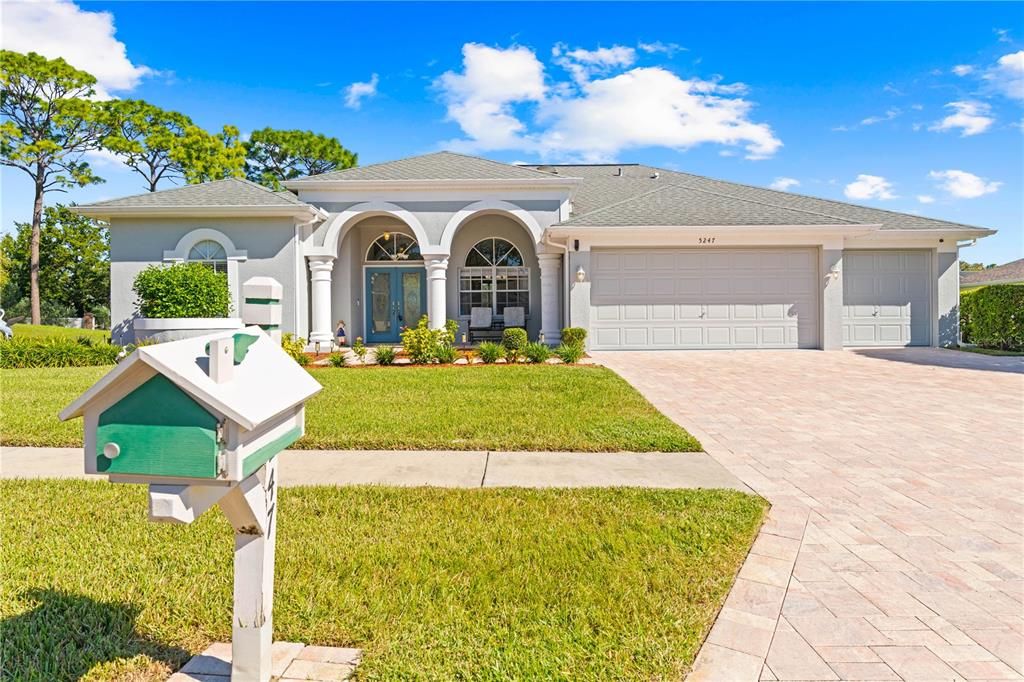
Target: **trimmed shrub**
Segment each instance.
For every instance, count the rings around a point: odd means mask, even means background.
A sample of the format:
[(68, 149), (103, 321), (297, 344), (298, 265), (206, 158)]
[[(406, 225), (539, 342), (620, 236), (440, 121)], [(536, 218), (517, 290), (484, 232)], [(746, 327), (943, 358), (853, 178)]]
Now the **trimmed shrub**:
[[(415, 364), (424, 364), (436, 361), (447, 362), (454, 361), (455, 352), (453, 346), (458, 327), (458, 322), (454, 320), (448, 320), (443, 329), (430, 329), (427, 316), (422, 316), (415, 327), (406, 328), (401, 335), (403, 347), (411, 362)], [(447, 360), (441, 358), (452, 358)]]
[(485, 341), (480, 343), (477, 349), (477, 354), (485, 364), (493, 364), (504, 355), (504, 348), (499, 344)]
[(20, 339), (16, 337), (0, 343), (0, 367), (5, 369), (51, 367), (67, 367), (112, 365), (116, 363), (122, 347), (103, 342), (97, 342), (85, 337), (76, 339), (55, 337), (43, 339)]
[(522, 355), (528, 343), (528, 338), (526, 330), (521, 328), (514, 327), (504, 329), (502, 336), (502, 345), (505, 349), (505, 357), (510, 362), (516, 362)]
[(524, 354), (527, 360), (532, 363), (542, 363), (549, 359), (552, 355), (552, 350), (545, 344), (538, 342), (533, 342), (528, 344), (524, 350)]
[(179, 263), (169, 266), (151, 265), (137, 275), (132, 288), (137, 296), (137, 303), (141, 316), (148, 318), (225, 318), (232, 311), (226, 273), (218, 273), (202, 263)]
[(554, 349), (554, 354), (566, 364), (573, 364), (578, 362), (584, 355), (584, 351), (582, 345), (576, 344), (563, 344)]
[(570, 345), (578, 345), (583, 346), (587, 336), (587, 331), (585, 328), (573, 327), (569, 327), (561, 330), (561, 340), (563, 344)]
[(282, 336), (281, 344), (286, 353), (294, 359), (299, 365), (304, 366), (308, 365), (310, 361), (308, 356), (305, 354), (306, 340), (300, 337), (296, 337), (291, 333), (286, 332)]
[(971, 343), (983, 348), (1019, 351), (1024, 350), (1024, 286), (1010, 285), (991, 285), (970, 292), (962, 293), (960, 299), (961, 339), (966, 343)]
[(396, 357), (396, 352), (394, 348), (390, 346), (381, 346), (376, 348), (375, 357), (377, 364), (384, 366), (393, 365)]

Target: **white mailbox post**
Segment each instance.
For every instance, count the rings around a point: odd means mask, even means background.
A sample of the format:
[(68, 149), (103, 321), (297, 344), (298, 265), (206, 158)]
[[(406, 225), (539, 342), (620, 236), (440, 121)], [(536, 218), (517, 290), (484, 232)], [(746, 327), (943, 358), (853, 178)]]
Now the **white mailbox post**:
[(271, 675), (272, 616), (277, 483), (277, 454), (304, 433), (304, 403), (322, 387), (281, 349), (280, 344), (257, 326), (241, 330), (138, 348), (61, 413), (61, 420), (84, 416), (85, 473), (106, 474), (111, 482), (144, 483), (149, 485), (149, 517), (152, 521), (189, 523), (218, 503), (235, 532), (232, 678), (236, 682), (269, 682)]

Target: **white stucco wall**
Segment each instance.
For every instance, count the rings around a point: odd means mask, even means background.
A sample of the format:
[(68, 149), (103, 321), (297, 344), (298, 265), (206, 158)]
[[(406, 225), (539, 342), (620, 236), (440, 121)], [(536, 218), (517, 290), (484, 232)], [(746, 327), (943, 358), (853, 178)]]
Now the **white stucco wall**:
[[(135, 276), (149, 265), (164, 264), (164, 252), (174, 250), (181, 238), (194, 230), (207, 228), (219, 231), (229, 238), (237, 249), (247, 251), (247, 260), (238, 263), (238, 284), (256, 275), (271, 276), (285, 287), (282, 330), (288, 332), (300, 331), (296, 322), (305, 304), (303, 296), (296, 293), (296, 268), (303, 265), (295, 250), (295, 224), (289, 219), (238, 219), (234, 218), (206, 219), (175, 218), (171, 219), (115, 219), (110, 224), (111, 250), (111, 299), (112, 333), (115, 342), (126, 343), (131, 341), (131, 319), (137, 315), (136, 299), (132, 286)], [(303, 282), (309, 280), (302, 272)]]

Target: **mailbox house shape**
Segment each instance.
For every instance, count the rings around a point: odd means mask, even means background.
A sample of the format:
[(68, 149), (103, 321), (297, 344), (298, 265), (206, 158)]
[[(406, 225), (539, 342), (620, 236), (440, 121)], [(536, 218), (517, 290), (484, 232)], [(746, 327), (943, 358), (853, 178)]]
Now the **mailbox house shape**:
[(61, 420), (84, 416), (85, 473), (106, 474), (112, 481), (158, 483), (239, 482), (304, 434), (304, 403), (322, 387), (259, 327), (253, 327), (144, 347), (139, 347), (61, 413)]

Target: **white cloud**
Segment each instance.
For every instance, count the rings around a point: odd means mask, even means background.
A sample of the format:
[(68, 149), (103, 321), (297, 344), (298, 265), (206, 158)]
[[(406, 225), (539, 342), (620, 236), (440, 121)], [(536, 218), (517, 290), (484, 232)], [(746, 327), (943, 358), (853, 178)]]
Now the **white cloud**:
[(1024, 49), (1015, 53), (1006, 54), (1000, 58), (994, 66), (987, 70), (983, 77), (996, 91), (1012, 99), (1024, 100)]
[(890, 82), (884, 85), (882, 89), (885, 92), (899, 96), (906, 94), (904, 93), (892, 83)]
[(887, 121), (892, 120), (897, 117), (902, 113), (902, 110), (898, 108), (891, 108), (886, 111), (884, 115), (878, 116), (874, 116), (866, 118), (861, 121), (861, 125), (868, 126)]
[(947, 170), (943, 171), (931, 171), (929, 175), (932, 179), (944, 181), (937, 185), (954, 198), (976, 198), (988, 194), (996, 192), (1002, 184), (1001, 182), (991, 182), (986, 179), (965, 171), (957, 170)]
[[(533, 51), (525, 47), (493, 48), (470, 43), (463, 46), (463, 72), (446, 72), (436, 82), (448, 109), (448, 117), (460, 125), (466, 138), (448, 144), (469, 151), (506, 149), (528, 151), (544, 156), (592, 161), (612, 160), (624, 149), (649, 146), (684, 149), (704, 143), (745, 147), (747, 159), (763, 159), (775, 153), (782, 144), (767, 124), (750, 121), (752, 103), (734, 95), (741, 90), (734, 84), (721, 84), (718, 79), (683, 79), (663, 67), (631, 67), (636, 53), (630, 48), (567, 51), (560, 45), (553, 52), (553, 59), (562, 66), (564, 60), (581, 68), (571, 72), (572, 81), (545, 82), (546, 70)], [(536, 105), (531, 119), (523, 109), (525, 105)], [(613, 75), (604, 72), (622, 71)]]
[(996, 35), (999, 42), (1008, 43), (1012, 42), (1012, 40), (1009, 36), (1009, 32), (1007, 29), (997, 28), (993, 30)]
[(952, 73), (956, 75), (961, 77), (966, 76), (974, 72), (974, 67), (970, 65), (961, 64), (955, 66), (951, 69)]
[(793, 178), (783, 177), (777, 177), (769, 186), (773, 189), (781, 191), (787, 191), (792, 187), (797, 187), (801, 184), (799, 180)]
[(892, 184), (883, 177), (865, 174), (859, 174), (854, 182), (847, 184), (844, 190), (845, 196), (852, 199), (861, 200), (875, 199), (884, 200), (898, 198), (892, 191)]
[(919, 203), (926, 204), (930, 204), (935, 201), (934, 197), (930, 195), (917, 195), (917, 199)]
[(991, 107), (987, 103), (972, 101), (958, 101), (949, 103), (945, 106), (955, 111), (950, 115), (932, 125), (929, 129), (935, 131), (947, 131), (959, 129), (963, 137), (975, 135), (985, 132), (996, 120), (990, 116)]
[(366, 82), (354, 82), (345, 88), (345, 107), (357, 110), (361, 108), (363, 100), (372, 98), (376, 96), (379, 79), (378, 74), (373, 73), (370, 80)]
[(637, 48), (646, 53), (651, 54), (663, 53), (670, 59), (674, 56), (676, 52), (685, 51), (689, 49), (676, 43), (664, 43), (661, 41), (655, 41), (650, 43), (642, 42), (638, 42)]
[(587, 82), (593, 75), (606, 74), (614, 69), (629, 67), (636, 61), (636, 52), (634, 48), (617, 45), (607, 48), (598, 48), (594, 50), (579, 49), (567, 50), (565, 44), (557, 44), (552, 50), (552, 54), (555, 63), (566, 69), (577, 83), (581, 85)]
[(110, 13), (86, 11), (67, 0), (40, 0), (36, 2), (14, 2), (4, 3), (2, 26), (0, 35), (4, 49), (25, 53), (32, 51), (51, 59), (60, 57), (76, 68), (95, 75), (97, 97), (104, 99), (110, 98), (112, 92), (126, 92), (135, 88), (142, 78), (155, 73), (149, 67), (133, 64), (126, 54), (126, 46), (115, 38), (114, 16)]

